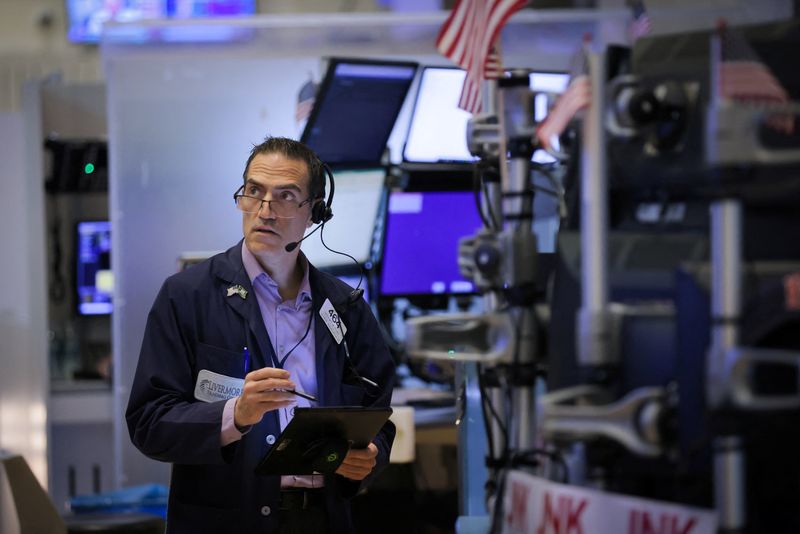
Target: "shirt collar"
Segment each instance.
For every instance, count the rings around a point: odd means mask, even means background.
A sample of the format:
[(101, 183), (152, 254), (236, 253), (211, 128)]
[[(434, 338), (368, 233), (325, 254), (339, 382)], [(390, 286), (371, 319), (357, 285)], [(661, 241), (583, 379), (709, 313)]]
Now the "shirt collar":
[[(264, 270), (253, 253), (249, 249), (245, 243), (242, 244), (242, 260), (249, 279), (255, 289), (257, 279), (262, 276), (267, 286), (275, 290), (273, 292), (279, 300), (277, 282)], [(309, 262), (301, 250), (297, 258), (303, 270), (303, 277), (294, 306), (298, 306), (304, 302), (310, 302), (312, 299), (309, 278)]]

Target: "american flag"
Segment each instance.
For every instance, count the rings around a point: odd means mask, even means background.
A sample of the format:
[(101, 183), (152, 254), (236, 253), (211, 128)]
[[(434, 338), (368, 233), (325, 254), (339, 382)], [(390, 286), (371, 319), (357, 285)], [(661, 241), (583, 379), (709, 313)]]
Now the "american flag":
[(641, 0), (632, 0), (629, 5), (630, 5), (632, 12), (632, 19), (629, 28), (629, 35), (631, 43), (649, 34), (652, 30), (652, 24), (643, 1)]
[(459, 107), (474, 114), (482, 110), (482, 82), (487, 76), (487, 72), (493, 77), (499, 77), (502, 73), (502, 65), (495, 48), (501, 29), (512, 14), (527, 4), (527, 0), (458, 0), (450, 15), (443, 25), (436, 42), (437, 50), (467, 72), (459, 102)]
[(580, 110), (588, 108), (591, 102), (592, 93), (585, 50), (588, 45), (588, 38), (585, 38), (581, 50), (573, 57), (570, 81), (566, 90), (556, 101), (555, 105), (548, 113), (542, 124), (536, 129), (536, 137), (542, 147), (548, 150), (552, 150), (552, 139), (562, 133), (573, 118)]
[(297, 102), (295, 112), (295, 120), (298, 124), (309, 118), (314, 104), (317, 90), (317, 86), (311, 79), (303, 85), (298, 93)]
[[(717, 93), (719, 97), (744, 104), (785, 104), (791, 102), (788, 93), (770, 70), (761, 60), (742, 34), (735, 30), (727, 28), (723, 22), (718, 29), (720, 44), (720, 57), (718, 62)], [(788, 134), (793, 134), (795, 126), (794, 114), (776, 114), (767, 118), (766, 124), (773, 129)]]

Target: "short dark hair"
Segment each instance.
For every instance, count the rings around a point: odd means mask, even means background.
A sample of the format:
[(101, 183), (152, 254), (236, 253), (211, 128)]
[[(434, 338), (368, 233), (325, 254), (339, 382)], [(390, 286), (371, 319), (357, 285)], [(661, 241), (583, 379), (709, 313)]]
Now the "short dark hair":
[(267, 136), (263, 142), (253, 147), (246, 163), (243, 174), (243, 178), (246, 184), (249, 166), (256, 155), (278, 153), (289, 159), (305, 162), (308, 170), (310, 186), (310, 198), (315, 199), (323, 199), (325, 195), (325, 172), (323, 163), (316, 153), (304, 144), (290, 138)]

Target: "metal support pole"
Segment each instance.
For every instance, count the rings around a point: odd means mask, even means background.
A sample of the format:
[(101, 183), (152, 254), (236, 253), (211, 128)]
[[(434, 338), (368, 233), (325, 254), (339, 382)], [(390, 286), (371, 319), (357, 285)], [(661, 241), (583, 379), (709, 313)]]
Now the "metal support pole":
[[(739, 200), (725, 199), (711, 204), (711, 296), (712, 332), (707, 364), (707, 395), (709, 408), (713, 410), (722, 407), (727, 400), (725, 378), (728, 363), (725, 356), (738, 344), (738, 322), (741, 311), (742, 207)], [(746, 504), (745, 455), (741, 438), (734, 435), (721, 435), (714, 438), (714, 483), (715, 507), (719, 515), (719, 527), (725, 533), (742, 532), (746, 523)]]
[(604, 93), (605, 81), (605, 53), (588, 52), (592, 92), (592, 100), (583, 122), (583, 148), (581, 156), (581, 246), (582, 306), (578, 313), (577, 336), (576, 343), (579, 364), (586, 366), (600, 366), (610, 364), (613, 356), (609, 348), (608, 287), (607, 231), (608, 227), (607, 173), (603, 112), (605, 99)]

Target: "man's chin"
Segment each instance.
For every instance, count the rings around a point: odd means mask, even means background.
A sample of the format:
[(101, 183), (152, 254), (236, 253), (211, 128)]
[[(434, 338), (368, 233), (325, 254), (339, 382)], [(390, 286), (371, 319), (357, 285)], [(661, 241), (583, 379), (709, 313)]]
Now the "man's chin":
[(246, 243), (251, 252), (255, 254), (259, 252), (274, 252), (283, 249), (284, 246), (281, 239), (276, 234), (260, 234), (256, 235), (251, 235), (246, 239)]

